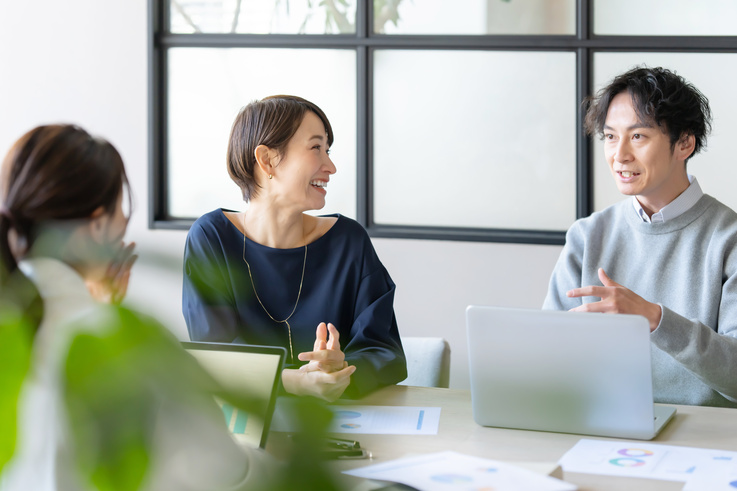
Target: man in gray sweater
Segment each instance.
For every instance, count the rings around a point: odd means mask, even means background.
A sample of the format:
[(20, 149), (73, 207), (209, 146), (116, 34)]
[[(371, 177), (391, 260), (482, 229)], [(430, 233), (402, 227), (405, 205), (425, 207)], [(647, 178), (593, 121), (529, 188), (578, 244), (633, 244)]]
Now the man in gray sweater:
[(575, 222), (567, 233), (566, 244), (554, 269), (543, 308), (589, 312), (636, 314), (644, 316), (650, 322), (654, 397), (656, 402), (697, 405), (737, 407), (737, 214), (719, 201), (703, 193), (696, 179), (686, 172), (686, 162), (704, 146), (712, 123), (708, 100), (693, 86), (671, 71), (660, 68), (636, 68), (619, 76), (589, 100), (585, 124), (588, 134), (598, 134), (604, 138), (606, 159), (620, 192), (633, 197)]

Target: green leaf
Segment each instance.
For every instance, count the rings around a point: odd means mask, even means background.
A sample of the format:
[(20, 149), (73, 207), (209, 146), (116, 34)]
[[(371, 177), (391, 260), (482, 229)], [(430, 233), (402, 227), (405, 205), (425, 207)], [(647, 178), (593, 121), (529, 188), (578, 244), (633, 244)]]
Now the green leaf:
[(177, 404), (202, 407), (203, 401), (216, 410), (213, 394), (252, 414), (261, 414), (266, 403), (252, 397), (225, 393), (181, 347), (178, 340), (155, 320), (121, 307), (110, 307), (108, 317), (102, 320), (105, 329), (77, 326), (83, 333), (75, 337), (71, 344), (66, 361), (64, 394), (73, 440), (74, 449), (82, 475), (88, 476), (91, 483), (100, 491), (125, 491), (139, 488), (149, 468), (151, 440), (158, 415), (158, 402), (162, 396)]
[[(74, 338), (71, 344), (65, 366), (66, 383), (64, 393), (73, 439), (73, 448), (81, 471), (99, 491), (125, 491), (138, 489), (143, 482), (150, 465), (151, 437), (157, 414), (157, 400), (163, 396), (177, 404), (201, 404), (204, 398), (213, 404), (212, 394), (252, 414), (262, 414), (265, 401), (254, 400), (253, 396), (224, 393), (190, 356), (182, 350), (177, 340), (159, 324), (152, 320), (121, 307), (110, 308), (111, 316), (103, 320), (106, 330), (90, 329)], [(338, 491), (333, 468), (326, 466), (315, 445), (325, 436), (332, 414), (321, 401), (309, 397), (293, 398), (290, 417), (299, 430), (292, 449), (288, 454), (285, 468), (267, 488), (277, 490)]]
[(327, 491), (338, 491), (345, 488), (338, 485), (334, 475), (333, 468), (325, 465), (325, 457), (319, 450), (328, 430), (333, 414), (323, 401), (310, 397), (290, 397), (279, 402), (287, 417), (297, 429), (291, 440), (292, 444), (287, 450), (288, 454), (287, 465), (288, 472), (282, 473), (273, 488), (280, 490)]
[(110, 308), (110, 317), (103, 320), (104, 330), (88, 331), (75, 337), (71, 344), (65, 366), (65, 399), (78, 463), (82, 471), (100, 491), (122, 491), (138, 488), (145, 477), (149, 464), (150, 441), (157, 412), (157, 398), (164, 389), (169, 394), (180, 394), (184, 397), (202, 382), (195, 375), (193, 380), (187, 375), (198, 369), (172, 337), (157, 322), (121, 307)]
[(0, 359), (3, 363), (0, 373), (0, 472), (14, 454), (17, 437), (17, 420), (18, 402), (24, 380), (28, 372), (30, 365), (32, 341), (32, 332), (30, 324), (13, 304), (2, 303), (0, 307)]

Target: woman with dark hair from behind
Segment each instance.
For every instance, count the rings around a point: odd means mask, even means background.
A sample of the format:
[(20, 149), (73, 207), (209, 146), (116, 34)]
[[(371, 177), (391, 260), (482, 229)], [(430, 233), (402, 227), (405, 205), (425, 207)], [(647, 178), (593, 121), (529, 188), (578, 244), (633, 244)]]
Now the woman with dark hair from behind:
[(263, 482), (270, 468), (262, 451), (243, 451), (228, 434), (222, 413), (206, 390), (210, 381), (159, 324), (137, 313), (113, 305), (123, 300), (133, 260), (133, 244), (125, 246), (122, 241), (128, 222), (123, 203), (131, 204), (127, 178), (121, 156), (111, 144), (73, 125), (50, 125), (34, 128), (16, 142), (3, 162), (0, 193), (0, 295), (5, 305), (16, 305), (31, 322), (29, 363), (17, 395), (17, 421), (4, 421), (2, 428), (18, 432), (11, 459), (0, 460), (0, 490), (61, 490), (116, 489), (186, 490), (253, 489)]

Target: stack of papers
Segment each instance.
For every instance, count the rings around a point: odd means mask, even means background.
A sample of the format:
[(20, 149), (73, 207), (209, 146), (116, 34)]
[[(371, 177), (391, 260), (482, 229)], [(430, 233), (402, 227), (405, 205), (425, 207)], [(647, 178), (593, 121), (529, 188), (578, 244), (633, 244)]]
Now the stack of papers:
[(347, 474), (368, 479), (396, 482), (410, 486), (423, 491), (445, 491), (451, 489), (493, 489), (497, 491), (562, 491), (577, 490), (576, 486), (548, 476), (543, 475), (515, 466), (496, 461), (465, 455), (450, 451), (436, 453), (400, 459), (343, 472)]
[(665, 445), (642, 442), (605, 441), (582, 439), (562, 457), (559, 463), (565, 472), (589, 473), (615, 476), (645, 478), (685, 482), (684, 490), (714, 490), (737, 491), (737, 452)]

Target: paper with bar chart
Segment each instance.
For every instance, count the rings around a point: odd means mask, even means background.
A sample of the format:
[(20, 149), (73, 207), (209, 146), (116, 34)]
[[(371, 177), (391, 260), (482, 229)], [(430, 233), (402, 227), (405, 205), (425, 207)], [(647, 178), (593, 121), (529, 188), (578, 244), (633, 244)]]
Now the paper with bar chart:
[(380, 406), (341, 405), (329, 407), (335, 415), (329, 431), (337, 433), (370, 434), (383, 434), (428, 435), (437, 434), (441, 409), (437, 407)]

